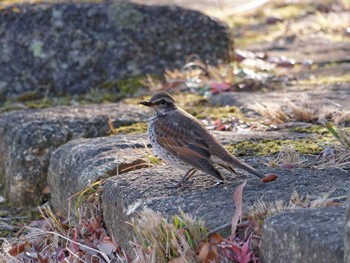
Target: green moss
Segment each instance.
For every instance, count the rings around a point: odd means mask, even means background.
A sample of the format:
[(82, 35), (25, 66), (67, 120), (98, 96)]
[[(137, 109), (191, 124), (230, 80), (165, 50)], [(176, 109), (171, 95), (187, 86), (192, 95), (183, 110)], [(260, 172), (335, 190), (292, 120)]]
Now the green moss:
[(241, 118), (245, 118), (242, 112), (236, 107), (232, 106), (220, 107), (212, 107), (198, 106), (194, 106), (192, 107), (185, 107), (184, 110), (185, 110), (189, 113), (195, 117), (199, 119), (213, 118), (216, 119), (232, 117), (233, 116)]
[(289, 4), (278, 8), (274, 8), (269, 11), (269, 15), (272, 16), (277, 16), (285, 19), (289, 19), (298, 17), (305, 14), (306, 10), (305, 12), (306, 5), (302, 5), (298, 4), (299, 5), (293, 5)]
[(288, 130), (289, 132), (304, 133), (312, 133), (323, 134), (327, 134), (329, 133), (327, 129), (323, 126), (319, 125), (313, 125), (311, 126), (306, 128), (304, 127), (295, 127), (291, 128)]
[(133, 94), (142, 86), (141, 81), (145, 79), (145, 76), (134, 76), (136, 77), (131, 77), (126, 79), (118, 80), (110, 80), (102, 82), (101, 84), (97, 86), (97, 89), (109, 90), (113, 90), (117, 91), (123, 95), (128, 95)]
[(231, 144), (227, 147), (230, 152), (237, 156), (243, 156), (264, 155), (268, 155), (278, 153), (280, 150), (282, 145), (289, 144), (294, 146), (295, 150), (302, 154), (319, 154), (322, 150), (320, 143), (316, 141), (311, 139), (289, 140), (279, 140), (263, 139), (265, 140), (253, 141), (245, 141)]
[(130, 125), (126, 126), (122, 126), (118, 128), (116, 128), (113, 132), (113, 134), (117, 134), (124, 133), (128, 134), (131, 133), (143, 133), (147, 131), (148, 124), (143, 122), (141, 123), (137, 123)]
[[(106, 81), (102, 83), (88, 92), (79, 96), (75, 96), (47, 97), (40, 98), (41, 95), (35, 92), (27, 92), (19, 96), (13, 100), (5, 100), (3, 105), (0, 109), (0, 112), (4, 112), (18, 109), (29, 108), (44, 108), (62, 105), (71, 105), (74, 100), (80, 104), (83, 105), (94, 103), (111, 102), (115, 102), (119, 101), (123, 98), (133, 96), (142, 85), (141, 81), (145, 79), (145, 76), (137, 76), (121, 80), (116, 80)], [(140, 99), (136, 99), (138, 104), (139, 100)], [(151, 77), (156, 78), (156, 75)]]
[(350, 74), (343, 74), (345, 75), (335, 76), (319, 76), (316, 78), (309, 79), (305, 80), (299, 80), (297, 83), (300, 85), (314, 85), (327, 84), (343, 82), (350, 82)]
[(26, 101), (38, 99), (38, 93), (33, 91), (28, 91), (30, 92), (27, 92), (18, 96), (17, 101), (20, 102), (24, 102)]
[(268, 26), (265, 30), (248, 30), (244, 32), (244, 35), (234, 40), (237, 44), (237, 46), (245, 46), (251, 44), (263, 42), (273, 41), (278, 37), (284, 34), (282, 32), (281, 26), (277, 24), (278, 25), (272, 25)]
[(41, 99), (35, 100), (33, 100), (25, 102), (25, 105), (30, 108), (34, 108), (36, 109), (41, 108), (45, 108), (62, 105), (71, 105), (72, 99), (69, 97), (46, 97)]

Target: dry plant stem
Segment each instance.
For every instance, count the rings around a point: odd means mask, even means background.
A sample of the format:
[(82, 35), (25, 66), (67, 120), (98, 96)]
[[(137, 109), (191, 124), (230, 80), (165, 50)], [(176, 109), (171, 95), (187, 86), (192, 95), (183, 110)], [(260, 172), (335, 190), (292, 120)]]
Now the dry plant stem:
[[(224, 229), (228, 228), (232, 226), (232, 222), (228, 222), (230, 223), (227, 223), (223, 225), (217, 227), (207, 233), (207, 237), (210, 236), (210, 235), (220, 231)], [(250, 222), (249, 221), (245, 221), (236, 225), (238, 226), (236, 227), (244, 227), (250, 224)]]
[(44, 235), (51, 234), (55, 236), (57, 236), (65, 240), (73, 243), (80, 246), (92, 251), (93, 251), (99, 254), (105, 259), (107, 263), (111, 263), (111, 262), (107, 256), (102, 252), (98, 250), (94, 249), (90, 247), (75, 241), (60, 234), (52, 231), (45, 231), (40, 229), (29, 227), (25, 227), (28, 229), (40, 232)]

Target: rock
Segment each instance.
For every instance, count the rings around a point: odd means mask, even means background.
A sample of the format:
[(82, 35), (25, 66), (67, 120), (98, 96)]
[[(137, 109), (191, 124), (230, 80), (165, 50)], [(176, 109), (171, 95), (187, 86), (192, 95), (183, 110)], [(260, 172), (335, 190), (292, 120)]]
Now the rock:
[(263, 262), (268, 263), (290, 262), (321, 263), (342, 263), (344, 255), (343, 236), (344, 238), (344, 215), (345, 211), (344, 207), (329, 207), (331, 208), (308, 209), (299, 210), (295, 212), (289, 212), (270, 217), (264, 222), (260, 253)]
[[(98, 180), (107, 176), (118, 175), (122, 174), (131, 169), (139, 169), (148, 164), (147, 160), (144, 155), (136, 150), (138, 148), (144, 148), (148, 141), (145, 134), (143, 136), (137, 135), (118, 135), (105, 138), (85, 139), (78, 139), (61, 146), (52, 153), (48, 174), (48, 184), (51, 191), (51, 198), (50, 202), (55, 211), (59, 211), (62, 214), (67, 214), (68, 210), (67, 204), (71, 196), (84, 189)], [(75, 198), (70, 204), (74, 205)]]
[(346, 212), (345, 227), (344, 246), (344, 263), (350, 262), (350, 191), (348, 196), (347, 203)]
[[(133, 171), (124, 176), (116, 176), (106, 180), (102, 196), (102, 204), (103, 216), (106, 228), (117, 238), (117, 242), (123, 246), (126, 250), (130, 250), (128, 243), (132, 238), (133, 231), (129, 225), (125, 223), (136, 217), (141, 210), (148, 208), (161, 213), (168, 218), (172, 215), (177, 214), (180, 207), (184, 212), (203, 219), (208, 227), (212, 229), (231, 221), (234, 210), (233, 195), (236, 188), (246, 180), (247, 180), (243, 198), (245, 208), (258, 200), (268, 201), (270, 202), (280, 200), (289, 201), (295, 189), (301, 196), (309, 195), (316, 197), (335, 188), (334, 195), (343, 195), (347, 192), (350, 179), (347, 172), (340, 172), (336, 169), (326, 170), (314, 170), (297, 168), (293, 169), (272, 169), (262, 165), (257, 158), (251, 158), (246, 161), (264, 173), (271, 172), (275, 173), (279, 176), (277, 180), (269, 183), (264, 183), (253, 176), (239, 170), (239, 177), (223, 171), (227, 181), (224, 185), (215, 185), (215, 178), (199, 172), (193, 178), (193, 183), (189, 186), (182, 189), (169, 189), (184, 173), (167, 166), (160, 166)], [(222, 234), (228, 234), (227, 230)]]
[(107, 84), (112, 81), (149, 73), (162, 74), (166, 68), (172, 69), (181, 67), (185, 64), (188, 57), (195, 54), (204, 61), (214, 64), (219, 60), (227, 60), (231, 57), (232, 43), (229, 31), (224, 24), (216, 21), (203, 14), (173, 6), (145, 6), (131, 3), (106, 1), (83, 3), (54, 2), (14, 5), (8, 5), (2, 4), (0, 12), (0, 45), (1, 49), (0, 66), (0, 99), (7, 99), (28, 92), (35, 92), (36, 96), (49, 92), (54, 95), (83, 93), (92, 88)]
[(0, 115), (0, 180), (4, 188), (5, 194), (9, 201), (17, 206), (30, 205), (37, 205), (44, 189), (46, 185), (47, 171), (51, 154), (57, 147), (73, 139), (83, 137), (91, 137), (106, 136), (109, 130), (108, 121), (109, 116), (113, 121), (115, 127), (127, 125), (147, 119), (145, 112), (141, 107), (121, 103), (119, 104), (108, 104), (80, 107), (58, 107), (45, 109), (16, 111), (6, 113)]
[[(146, 145), (151, 146), (148, 142), (147, 134), (131, 135), (122, 135), (105, 138), (83, 139), (74, 140), (60, 147), (52, 153), (48, 174), (48, 181), (51, 191), (51, 203), (55, 210), (59, 210), (62, 214), (66, 214), (67, 210), (67, 200), (74, 194), (88, 187), (90, 184), (107, 175), (112, 176), (124, 169), (123, 166), (127, 167), (141, 164), (136, 168), (142, 168), (147, 159), (145, 156), (136, 151), (135, 148), (142, 148)], [(214, 132), (215, 136), (224, 144), (229, 144), (232, 140), (239, 141), (266, 138), (289, 138), (294, 135), (289, 134), (291, 133), (272, 132), (267, 135), (263, 133), (253, 132), (235, 133), (234, 137), (232, 132)], [(293, 137), (297, 138), (300, 136), (305, 137), (306, 134), (300, 134)]]
[[(207, 99), (211, 106), (238, 106), (245, 109), (257, 104), (281, 106), (282, 102), (286, 100), (289, 100), (293, 102), (297, 102), (301, 100), (300, 91), (301, 85), (286, 87), (283, 91), (283, 93), (279, 91), (263, 92), (251, 92), (247, 91), (237, 92), (225, 92), (213, 95)], [(342, 110), (346, 111), (350, 111), (350, 104), (347, 102), (350, 97), (350, 91), (348, 83), (339, 83), (335, 85), (318, 85), (313, 87), (312, 91), (309, 92), (303, 97), (312, 102), (312, 108), (326, 108), (328, 101), (335, 102), (328, 107), (333, 108), (338, 111)], [(342, 69), (337, 68), (338, 72)], [(322, 72), (317, 75), (321, 76)], [(303, 86), (306, 90), (306, 86)], [(350, 67), (348, 66), (348, 71)]]

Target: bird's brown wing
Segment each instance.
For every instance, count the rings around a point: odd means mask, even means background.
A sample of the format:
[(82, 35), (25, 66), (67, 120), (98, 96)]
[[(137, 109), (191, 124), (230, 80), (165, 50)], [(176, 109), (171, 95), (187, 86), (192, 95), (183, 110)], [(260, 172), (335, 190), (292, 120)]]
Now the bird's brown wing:
[(193, 125), (199, 125), (196, 123), (192, 123), (186, 127), (184, 123), (175, 118), (171, 119), (165, 118), (159, 118), (155, 126), (155, 130), (157, 141), (163, 148), (175, 155), (180, 159), (194, 167), (216, 177), (221, 180), (225, 180), (219, 171), (215, 168), (210, 160), (210, 154), (208, 145), (203, 140), (200, 134), (197, 130), (203, 127), (194, 127), (198, 129), (194, 129)]

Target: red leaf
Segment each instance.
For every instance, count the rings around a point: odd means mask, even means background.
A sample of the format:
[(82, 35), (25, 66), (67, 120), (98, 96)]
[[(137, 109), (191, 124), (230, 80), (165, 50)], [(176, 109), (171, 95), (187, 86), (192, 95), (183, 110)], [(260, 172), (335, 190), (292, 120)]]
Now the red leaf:
[(220, 83), (212, 82), (211, 84), (210, 82), (211, 92), (214, 94), (222, 92), (229, 91), (233, 88), (232, 87), (229, 83), (224, 83), (226, 82)]

